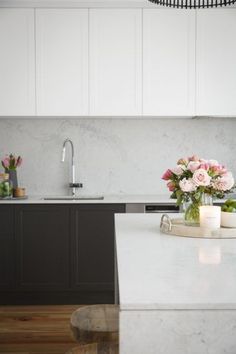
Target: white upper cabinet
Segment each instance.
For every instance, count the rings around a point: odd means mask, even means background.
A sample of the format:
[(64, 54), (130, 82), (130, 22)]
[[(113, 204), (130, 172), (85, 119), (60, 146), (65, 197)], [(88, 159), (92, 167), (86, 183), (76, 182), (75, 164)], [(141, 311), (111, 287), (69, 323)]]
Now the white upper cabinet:
[(196, 75), (197, 79), (197, 115), (236, 116), (236, 9), (224, 9), (212, 10), (202, 10), (197, 12), (197, 71)]
[(236, 116), (236, 9), (230, 8), (226, 9), (182, 10), (149, 8), (90, 8), (46, 8), (42, 9), (10, 8), (0, 8), (0, 116), (141, 116), (155, 116), (159, 117), (170, 116)]
[(186, 116), (194, 114), (195, 67), (195, 15), (194, 11), (187, 10), (151, 9), (144, 9), (143, 12), (143, 114), (154, 116)]
[(41, 9), (36, 11), (36, 77), (37, 115), (42, 116), (75, 116), (88, 115), (88, 10), (84, 9)]
[(0, 11), (0, 116), (31, 116), (35, 114), (35, 66), (34, 55), (35, 51), (34, 42), (34, 10), (30, 9), (7, 9), (1, 8)]
[(142, 9), (92, 9), (90, 12), (90, 25), (89, 36), (90, 46), (89, 50), (90, 56), (90, 64), (89, 62), (90, 76), (89, 84), (90, 90), (90, 115), (97, 116), (106, 116), (110, 115), (119, 116), (130, 116), (141, 115), (142, 111), (142, 13)]

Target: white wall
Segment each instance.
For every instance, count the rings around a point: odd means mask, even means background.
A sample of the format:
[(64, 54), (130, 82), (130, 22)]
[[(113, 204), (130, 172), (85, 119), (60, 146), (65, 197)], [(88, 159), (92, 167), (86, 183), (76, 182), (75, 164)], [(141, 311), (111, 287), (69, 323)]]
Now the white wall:
[(47, 194), (51, 195), (62, 194), (67, 194), (67, 185), (69, 178), (70, 151), (64, 164), (60, 163), (62, 145), (64, 138), (68, 137), (72, 139), (75, 145), (76, 163), (78, 175), (78, 181), (83, 182), (85, 188), (79, 193), (88, 194), (117, 194), (121, 193), (130, 194), (163, 194), (168, 193), (161, 178), (163, 171), (169, 167), (173, 166), (178, 158), (188, 155), (198, 154), (203, 157), (217, 159), (229, 166), (236, 176), (236, 119), (216, 118), (194, 119), (41, 119), (16, 119), (0, 119), (0, 156), (12, 152), (23, 156), (24, 162), (18, 171), (20, 185), (27, 188), (27, 193), (32, 195)]

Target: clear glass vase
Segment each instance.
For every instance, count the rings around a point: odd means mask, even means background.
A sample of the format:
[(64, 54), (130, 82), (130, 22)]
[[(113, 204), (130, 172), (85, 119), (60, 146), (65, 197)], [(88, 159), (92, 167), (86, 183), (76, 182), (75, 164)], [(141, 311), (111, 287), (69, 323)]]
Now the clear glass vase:
[(186, 202), (183, 202), (183, 204), (181, 210), (184, 214), (184, 217), (185, 225), (192, 226), (199, 226), (199, 219), (200, 215), (199, 211), (199, 207), (203, 205), (212, 205), (213, 203), (212, 196), (208, 194), (204, 193), (202, 193), (199, 199), (190, 198), (190, 200)]
[(4, 173), (0, 173), (0, 199), (5, 198), (11, 198), (12, 196), (13, 188), (11, 181), (9, 179), (9, 175)]

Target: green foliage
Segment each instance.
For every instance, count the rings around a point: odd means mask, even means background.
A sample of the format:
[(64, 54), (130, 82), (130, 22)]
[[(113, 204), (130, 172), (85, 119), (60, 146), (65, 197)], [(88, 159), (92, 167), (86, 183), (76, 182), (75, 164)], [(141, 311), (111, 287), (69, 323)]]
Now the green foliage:
[(4, 182), (0, 182), (0, 198), (6, 198), (12, 196), (12, 189), (8, 181), (2, 181)]
[(232, 213), (236, 212), (236, 200), (231, 199), (227, 199), (229, 200), (226, 200), (224, 204), (222, 205), (221, 210), (225, 212), (229, 212)]
[(190, 224), (199, 223), (199, 205), (194, 203), (191, 203), (188, 207), (186, 211), (185, 212), (185, 221), (189, 222)]

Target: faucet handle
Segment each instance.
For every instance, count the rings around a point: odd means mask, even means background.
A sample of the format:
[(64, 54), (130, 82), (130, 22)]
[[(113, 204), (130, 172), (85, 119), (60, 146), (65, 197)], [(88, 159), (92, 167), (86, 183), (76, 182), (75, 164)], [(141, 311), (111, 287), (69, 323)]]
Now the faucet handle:
[(83, 186), (83, 184), (81, 183), (70, 183), (69, 186), (71, 188), (82, 188)]

